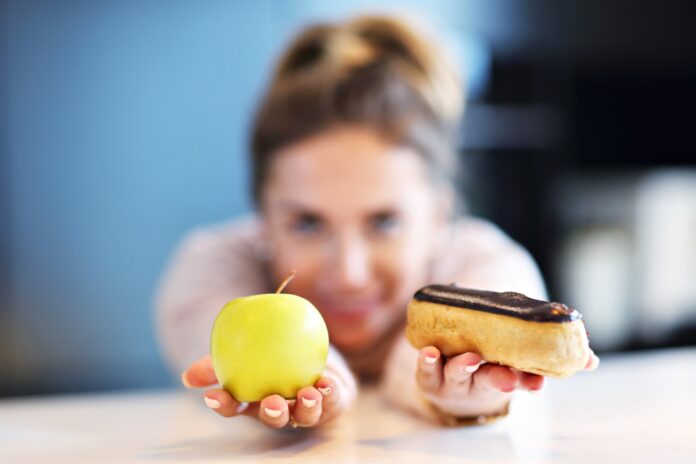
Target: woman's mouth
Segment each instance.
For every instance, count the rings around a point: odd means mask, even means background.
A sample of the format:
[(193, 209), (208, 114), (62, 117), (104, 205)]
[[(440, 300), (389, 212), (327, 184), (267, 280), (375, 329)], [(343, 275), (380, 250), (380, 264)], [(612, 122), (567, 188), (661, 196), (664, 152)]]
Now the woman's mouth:
[(357, 301), (351, 302), (335, 301), (325, 302), (317, 306), (320, 312), (327, 317), (348, 321), (353, 321), (362, 319), (378, 310), (380, 305), (378, 301), (371, 300), (367, 301)]

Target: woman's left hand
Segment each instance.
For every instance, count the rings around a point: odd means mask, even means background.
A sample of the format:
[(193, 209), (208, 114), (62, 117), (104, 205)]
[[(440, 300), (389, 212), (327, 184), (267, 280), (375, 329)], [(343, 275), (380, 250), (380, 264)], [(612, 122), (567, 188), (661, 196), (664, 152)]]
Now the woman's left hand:
[[(431, 345), (420, 350), (417, 371), (417, 383), (426, 399), (443, 412), (459, 417), (497, 414), (503, 411), (515, 390), (540, 391), (546, 382), (543, 376), (520, 371), (505, 366), (484, 362), (479, 354), (473, 353), (466, 353), (450, 358), (445, 362), (438, 349)], [(585, 369), (594, 370), (600, 361), (592, 352)]]

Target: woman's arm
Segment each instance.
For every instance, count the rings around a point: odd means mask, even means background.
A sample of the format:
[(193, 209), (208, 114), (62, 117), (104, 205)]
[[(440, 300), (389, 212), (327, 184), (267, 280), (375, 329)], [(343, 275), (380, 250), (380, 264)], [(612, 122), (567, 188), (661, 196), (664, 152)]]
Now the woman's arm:
[[(163, 353), (170, 367), (182, 373), (182, 382), (188, 387), (211, 387), (217, 383), (208, 354), (213, 321), (224, 304), (237, 297), (269, 292), (271, 284), (266, 276), (261, 254), (258, 225), (252, 219), (207, 229), (201, 229), (188, 236), (178, 248), (160, 284), (156, 302), (157, 329)], [(265, 398), (262, 402), (243, 406), (222, 389), (213, 387), (204, 393), (206, 404), (221, 415), (227, 417), (242, 414), (258, 416), (262, 422), (273, 427), (282, 427), (292, 419), (301, 426), (315, 425), (334, 417), (353, 403), (357, 393), (356, 380), (338, 351), (330, 346), (326, 371), (314, 386), (308, 386), (298, 392), (297, 400), (293, 405), (276, 395)], [(276, 416), (265, 414), (266, 409), (281, 412)]]
[[(445, 362), (435, 347), (425, 348), (420, 352), (411, 346), (403, 336), (394, 345), (387, 362), (381, 385), (382, 394), (391, 403), (427, 419), (441, 421), (442, 412), (455, 416), (493, 415), (504, 412), (514, 389), (539, 390), (543, 385), (544, 378), (535, 375), (515, 372), (503, 366), (482, 364), (479, 356), (472, 352), (451, 358)], [(546, 293), (540, 273), (535, 263), (526, 251), (509, 240), (502, 245), (471, 253), (455, 274), (448, 278), (441, 275), (435, 277), (447, 283), (455, 282), (460, 286), (498, 291), (516, 291), (535, 298), (546, 299)]]

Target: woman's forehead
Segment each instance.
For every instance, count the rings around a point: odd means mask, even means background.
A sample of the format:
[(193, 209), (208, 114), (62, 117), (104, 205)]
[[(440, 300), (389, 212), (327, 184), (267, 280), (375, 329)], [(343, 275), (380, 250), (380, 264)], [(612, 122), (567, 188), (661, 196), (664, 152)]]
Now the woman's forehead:
[(292, 145), (276, 154), (271, 164), (266, 186), (268, 190), (282, 191), (284, 195), (307, 197), (330, 195), (346, 196), (352, 198), (374, 195), (386, 197), (393, 196), (400, 196), (428, 179), (426, 165), (421, 156), (410, 148), (396, 146), (372, 131), (361, 129), (349, 130), (345, 129), (341, 131), (333, 131)]
[(417, 154), (394, 150), (377, 153), (369, 153), (357, 151), (350, 155), (338, 155), (318, 156), (310, 152), (299, 152), (288, 154), (282, 160), (279, 156), (265, 189), (269, 200), (298, 208), (322, 210), (328, 208), (349, 210), (356, 209), (376, 209), (394, 207), (409, 201), (427, 187), (427, 176), (423, 162)]

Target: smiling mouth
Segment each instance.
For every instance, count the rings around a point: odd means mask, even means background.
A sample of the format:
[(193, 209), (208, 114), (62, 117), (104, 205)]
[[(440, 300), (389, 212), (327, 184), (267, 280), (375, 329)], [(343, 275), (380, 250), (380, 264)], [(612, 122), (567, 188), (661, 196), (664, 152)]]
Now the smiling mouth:
[(351, 320), (364, 318), (366, 316), (375, 312), (378, 308), (378, 304), (375, 302), (365, 302), (363, 303), (359, 303), (347, 305), (329, 304), (325, 304), (318, 307), (325, 314), (342, 319), (351, 319)]

